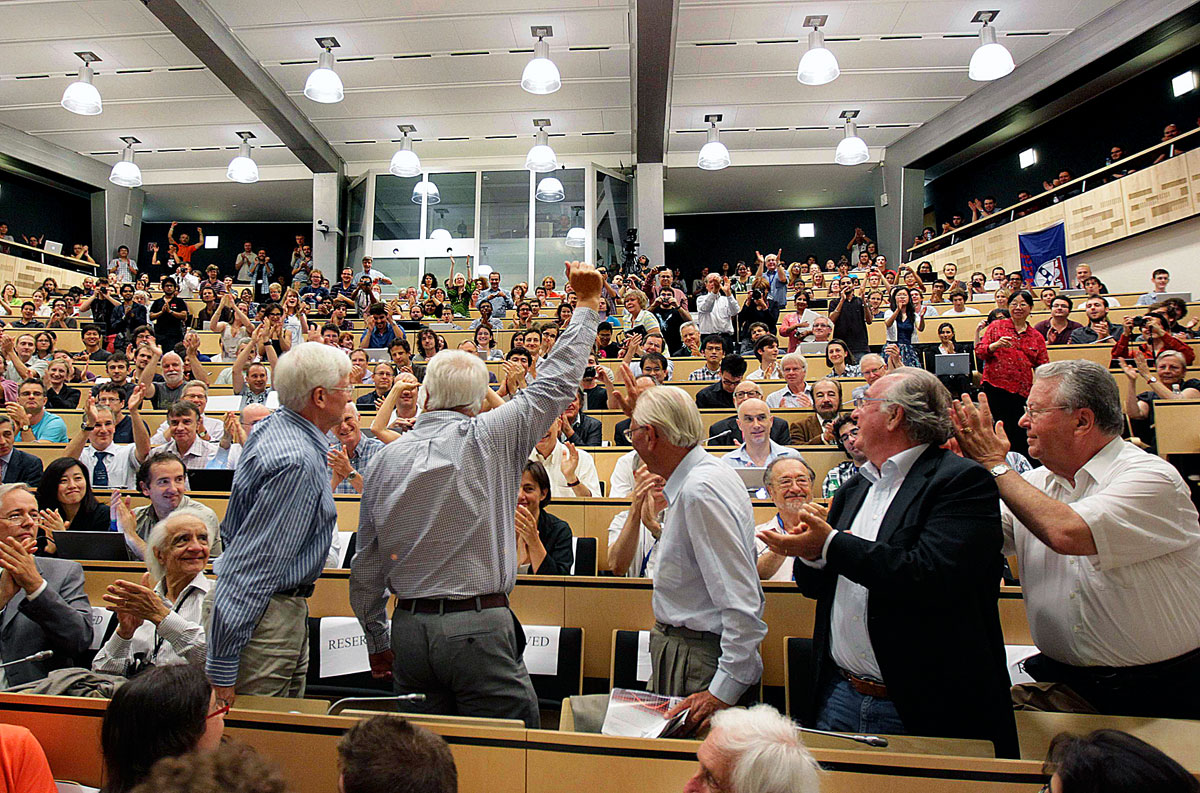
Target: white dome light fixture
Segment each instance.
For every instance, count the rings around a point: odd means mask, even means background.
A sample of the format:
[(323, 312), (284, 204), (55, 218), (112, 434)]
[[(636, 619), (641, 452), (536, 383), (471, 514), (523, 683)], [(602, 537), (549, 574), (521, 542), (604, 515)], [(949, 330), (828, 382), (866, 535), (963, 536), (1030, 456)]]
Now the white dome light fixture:
[(584, 208), (580, 206), (572, 207), (574, 218), (574, 225), (568, 230), (565, 241), (565, 245), (570, 248), (586, 248), (587, 234), (582, 225), (580, 214)]
[(244, 184), (251, 184), (259, 181), (259, 172), (257, 164), (251, 157), (251, 149), (250, 140), (256, 137), (251, 131), (240, 131), (236, 133), (242, 140), (239, 149), (239, 154), (230, 161), (227, 171), (227, 178), (233, 181)]
[(304, 89), (304, 95), (313, 101), (325, 104), (331, 104), (341, 102), (344, 97), (344, 85), (334, 69), (334, 58), (331, 50), (340, 46), (335, 37), (320, 37), (315, 40), (324, 49), (319, 58), (317, 68), (312, 71), (308, 77)]
[(561, 77), (558, 69), (549, 56), (549, 44), (543, 40), (553, 36), (552, 26), (532, 26), (531, 31), (533, 36), (537, 38), (534, 50), (534, 56), (525, 67), (522, 75), (521, 86), (525, 91), (537, 95), (544, 95), (556, 92), (561, 86)]
[(418, 204), (424, 203), (428, 205), (434, 205), (440, 203), (440, 193), (436, 185), (428, 180), (427, 176), (414, 186), (412, 197), (412, 202)]
[(557, 178), (553, 176), (548, 176), (543, 178), (538, 182), (535, 193), (536, 200), (549, 203), (558, 202), (562, 201), (565, 197), (565, 190), (561, 181)]
[(536, 173), (548, 173), (559, 169), (556, 154), (548, 144), (548, 136), (544, 128), (551, 125), (550, 119), (534, 119), (533, 122), (538, 130), (535, 137), (535, 145), (528, 151), (525, 168)]
[(90, 51), (83, 51), (74, 53), (84, 62), (78, 73), (78, 79), (65, 88), (61, 101), (61, 106), (71, 112), (81, 115), (89, 116), (102, 114), (102, 101), (100, 93), (93, 84), (93, 72), (90, 63), (99, 62), (100, 58)]
[(812, 86), (824, 85), (833, 81), (840, 75), (840, 67), (834, 54), (825, 46), (824, 37), (819, 28), (827, 22), (827, 15), (810, 15), (805, 18), (804, 27), (814, 28), (808, 37), (808, 48), (799, 62), (797, 78), (800, 83)]
[(835, 162), (840, 165), (851, 166), (866, 162), (869, 158), (869, 150), (864, 140), (857, 136), (855, 119), (860, 112), (857, 110), (842, 111), (840, 117), (845, 119), (845, 137), (838, 143), (835, 154)]
[(120, 139), (125, 143), (126, 147), (121, 160), (114, 165), (109, 177), (110, 183), (129, 188), (140, 187), (143, 183), (141, 171), (134, 161), (134, 155), (133, 146), (140, 142), (136, 137), (124, 136)]
[(980, 30), (980, 45), (971, 56), (968, 72), (969, 78), (976, 81), (991, 81), (1006, 76), (1014, 70), (1015, 66), (1012, 56), (1006, 48), (997, 42), (996, 29), (988, 24), (998, 15), (999, 10), (978, 11), (971, 22), (982, 22), (983, 26)]
[(705, 170), (722, 170), (731, 164), (730, 154), (726, 146), (720, 142), (717, 123), (723, 119), (723, 114), (709, 114), (704, 117), (705, 122), (712, 124), (707, 133), (707, 141), (701, 149), (698, 156), (698, 167)]
[(448, 241), (452, 240), (452, 234), (444, 227), (445, 217), (449, 210), (442, 208), (433, 210), (437, 217), (437, 227), (430, 231), (428, 238), (435, 241)]
[(398, 129), (403, 133), (401, 148), (392, 156), (388, 172), (401, 177), (414, 177), (421, 175), (421, 164), (419, 158), (413, 150), (409, 134), (416, 131), (415, 126), (411, 125), (398, 125)]

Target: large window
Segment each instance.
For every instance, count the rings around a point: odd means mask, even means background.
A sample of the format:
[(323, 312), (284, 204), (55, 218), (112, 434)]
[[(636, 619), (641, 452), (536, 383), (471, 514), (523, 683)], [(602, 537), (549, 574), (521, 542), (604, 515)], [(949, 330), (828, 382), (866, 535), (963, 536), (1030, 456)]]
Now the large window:
[[(381, 257), (374, 257), (373, 262), (373, 268), (381, 272), (393, 282), (393, 286), (383, 285), (382, 292), (389, 295), (406, 289), (410, 286), (417, 286), (419, 278), (419, 259), (415, 258)], [(353, 269), (357, 273), (361, 268), (356, 264)]]
[(623, 261), (623, 242), (626, 231), (629, 227), (629, 186), (625, 181), (611, 176), (601, 171), (597, 171), (596, 240), (595, 261), (597, 266), (607, 266), (611, 272), (615, 272)]
[(480, 201), (480, 233), (478, 262), (501, 274), (503, 288), (510, 289), (515, 283), (527, 281), (529, 269), (529, 210), (531, 183), (530, 171), (487, 171), (482, 174)]
[(364, 239), (364, 229), (366, 206), (366, 196), (369, 177), (361, 179), (349, 192), (348, 211), (348, 228), (346, 262), (358, 269), (357, 264), (367, 252)]
[(373, 240), (415, 240), (420, 238), (421, 205), (412, 201), (413, 189), (421, 177), (398, 177), (391, 174), (376, 175), (373, 234)]
[[(583, 260), (585, 253), (584, 247), (572, 247), (568, 245), (568, 234), (573, 227), (582, 227), (584, 222), (585, 174), (583, 169), (559, 170), (551, 174), (536, 174), (538, 181), (548, 175), (560, 180), (564, 189), (564, 199), (556, 202), (535, 201), (534, 270), (534, 283), (530, 283), (531, 289), (548, 275), (552, 277), (561, 291), (564, 281), (564, 260)], [(585, 239), (576, 235), (580, 242)]]
[[(455, 240), (468, 240), (474, 238), (475, 228), (475, 197), (476, 175), (474, 171), (466, 173), (430, 173), (427, 179), (438, 188), (439, 203), (428, 205), (428, 215), (426, 229), (426, 237), (431, 239), (435, 230), (444, 230)], [(427, 255), (444, 255), (444, 247), (435, 253), (431, 250)]]

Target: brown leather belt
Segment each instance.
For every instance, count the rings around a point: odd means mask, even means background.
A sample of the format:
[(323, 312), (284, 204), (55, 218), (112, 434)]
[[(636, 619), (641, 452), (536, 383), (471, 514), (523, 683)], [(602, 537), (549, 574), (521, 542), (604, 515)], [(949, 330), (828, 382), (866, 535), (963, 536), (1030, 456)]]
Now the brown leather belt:
[(411, 613), (432, 614), (454, 613), (466, 611), (480, 611), (486, 609), (503, 608), (508, 606), (508, 596), (502, 593), (484, 595), (459, 599), (403, 599), (398, 601), (397, 609), (407, 611)]
[(889, 699), (888, 690), (885, 684), (881, 682), (860, 677), (840, 668), (838, 670), (840, 674), (851, 686), (854, 690), (863, 695), (883, 699)]

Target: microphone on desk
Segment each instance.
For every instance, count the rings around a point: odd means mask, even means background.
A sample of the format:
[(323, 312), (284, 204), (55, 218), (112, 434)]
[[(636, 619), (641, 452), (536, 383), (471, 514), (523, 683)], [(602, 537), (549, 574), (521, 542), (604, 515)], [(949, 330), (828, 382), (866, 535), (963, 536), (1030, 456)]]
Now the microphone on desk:
[(404, 702), (423, 702), (427, 698), (424, 692), (373, 697), (349, 697), (338, 700), (329, 707), (326, 715), (337, 715), (347, 708), (357, 704), (365, 704), (389, 702), (397, 703)]
[(19, 664), (29, 662), (35, 662), (51, 658), (54, 654), (52, 650), (43, 650), (25, 657), (0, 664), (0, 669)]
[(888, 746), (888, 740), (882, 736), (842, 733), (803, 727), (798, 727), (803, 732), (850, 740), (870, 746), (883, 748)]
[(725, 436), (731, 435), (733, 431), (731, 428), (720, 433), (718, 433), (709, 437), (704, 441), (704, 445), (706, 445), (712, 441)]

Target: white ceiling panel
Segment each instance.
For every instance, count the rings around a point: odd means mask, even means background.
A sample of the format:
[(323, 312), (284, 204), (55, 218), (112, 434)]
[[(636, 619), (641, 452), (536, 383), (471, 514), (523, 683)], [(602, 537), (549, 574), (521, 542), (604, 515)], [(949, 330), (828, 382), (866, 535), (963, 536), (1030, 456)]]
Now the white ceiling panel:
[[(871, 165), (848, 167), (830, 165), (754, 166), (731, 167), (720, 171), (703, 171), (698, 168), (669, 168), (664, 185), (664, 209), (669, 215), (697, 212), (729, 212), (753, 210), (776, 210), (871, 205)], [(797, 239), (792, 250), (799, 251), (803, 247)], [(814, 214), (812, 221), (820, 223), (820, 214)], [(671, 225), (669, 216), (665, 225)]]

